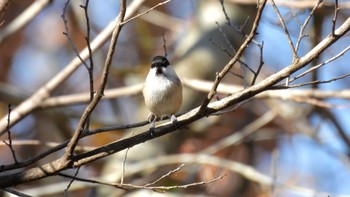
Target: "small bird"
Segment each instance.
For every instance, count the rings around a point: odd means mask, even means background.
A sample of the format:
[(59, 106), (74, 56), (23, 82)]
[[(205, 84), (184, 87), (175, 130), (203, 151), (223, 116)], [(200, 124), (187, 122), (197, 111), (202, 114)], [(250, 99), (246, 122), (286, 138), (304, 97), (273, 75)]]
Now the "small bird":
[(182, 85), (181, 81), (173, 68), (170, 64), (166, 57), (162, 56), (157, 56), (153, 58), (150, 70), (145, 80), (142, 92), (143, 94), (146, 106), (151, 112), (149, 116), (148, 115), (148, 120), (151, 124), (151, 128), (154, 128), (156, 119), (158, 118), (162, 119), (166, 116), (171, 115), (171, 121), (176, 124), (176, 118), (174, 114), (178, 111), (182, 103)]

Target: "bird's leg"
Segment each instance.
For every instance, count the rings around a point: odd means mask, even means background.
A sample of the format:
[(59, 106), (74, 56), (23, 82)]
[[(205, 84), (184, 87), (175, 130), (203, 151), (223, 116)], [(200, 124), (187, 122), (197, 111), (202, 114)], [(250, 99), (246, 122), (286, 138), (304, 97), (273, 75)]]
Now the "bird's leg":
[(157, 121), (157, 116), (151, 113), (150, 113), (148, 117), (148, 121), (150, 122), (150, 133), (153, 138), (154, 135), (155, 125), (156, 119)]
[(151, 123), (155, 121), (157, 117), (152, 113), (150, 113), (147, 118), (148, 122)]
[(167, 118), (167, 115), (164, 115), (160, 117), (160, 121), (165, 120), (163, 119)]

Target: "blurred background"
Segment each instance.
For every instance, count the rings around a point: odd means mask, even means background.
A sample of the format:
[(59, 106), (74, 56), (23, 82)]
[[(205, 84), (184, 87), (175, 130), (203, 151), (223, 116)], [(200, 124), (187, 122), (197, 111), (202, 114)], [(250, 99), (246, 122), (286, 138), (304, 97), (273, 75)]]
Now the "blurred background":
[[(160, 193), (149, 190), (124, 191), (113, 187), (75, 181), (69, 190), (69, 195), (80, 196), (326, 196), (350, 196), (350, 159), (349, 95), (346, 99), (327, 98), (321, 101), (328, 106), (313, 105), (297, 98), (293, 100), (271, 99), (254, 99), (228, 113), (199, 120), (187, 128), (136, 146), (128, 150), (125, 166), (124, 183), (143, 185), (150, 183), (184, 163), (183, 167), (160, 181), (157, 185), (179, 185), (211, 180), (226, 175), (217, 181), (192, 187), (175, 189)], [(256, 12), (256, 1), (225, 0), (225, 8), (232, 25), (228, 25), (220, 2), (216, 0), (174, 0), (125, 25), (119, 38), (107, 85), (108, 90), (142, 83), (149, 69), (152, 56), (164, 55), (164, 37), (169, 60), (185, 83), (182, 114), (200, 105), (207, 93), (189, 86), (193, 79), (213, 81), (216, 75), (228, 62), (244, 40), (244, 35), (236, 30), (242, 28), (242, 32), (249, 34)], [(61, 17), (65, 1), (57, 0), (47, 4), (27, 25), (12, 34), (4, 36), (6, 27), (34, 2), (30, 0), (13, 0), (4, 15), (0, 31), (0, 113), (2, 118), (7, 114), (9, 102), (13, 108), (30, 96), (66, 66), (76, 55), (63, 33), (64, 25)], [(21, 161), (30, 158), (71, 137), (86, 104), (39, 109), (22, 120), (11, 129), (17, 158)], [(291, 64), (293, 56), (285, 35), (273, 7), (268, 3), (263, 13), (256, 41), (263, 44), (263, 65), (258, 81)], [(102, 100), (91, 116), (91, 128), (128, 124), (146, 120), (148, 113), (141, 94)], [(300, 56), (305, 54), (331, 32), (334, 13), (334, 1), (324, 1), (323, 6), (316, 11), (305, 31), (308, 36), (303, 39), (298, 52)], [(86, 178), (96, 177), (107, 182), (119, 182), (123, 173), (123, 161), (127, 152), (122, 152), (100, 160), (96, 161), (81, 168), (78, 176)], [(286, 23), (294, 43), (298, 40), (300, 28), (317, 1), (275, 1)], [(119, 13), (119, 0), (90, 0), (89, 11), (92, 38), (96, 37)], [(16, 189), (33, 196), (62, 196), (70, 180), (60, 177), (51, 177), (39, 181), (17, 186)], [(77, 50), (85, 48), (86, 24), (83, 10), (78, 6), (86, 2), (78, 0), (70, 2), (67, 12), (68, 28)], [(350, 53), (348, 52), (338, 59), (297, 80), (293, 84), (305, 83), (314, 80), (328, 80), (350, 72)], [(81, 65), (51, 96), (57, 96), (89, 92), (88, 71)], [(80, 145), (89, 148), (97, 147), (146, 130), (147, 126), (138, 129), (119, 130), (91, 136), (81, 141)], [(251, 77), (251, 73), (237, 64), (222, 82), (244, 88)], [(350, 45), (350, 39), (348, 34), (316, 59), (310, 66), (319, 64), (333, 57)], [(262, 59), (258, 45), (250, 44), (241, 60), (251, 68), (257, 70)], [(93, 55), (95, 87), (97, 89), (108, 47), (108, 42)], [(322, 90), (349, 90), (350, 78), (345, 78), (330, 83), (301, 87), (301, 90), (317, 89)], [(338, 16), (337, 27), (350, 16), (350, 3), (339, 0), (340, 11)], [(13, 164), (11, 153), (5, 144), (0, 143), (0, 165)], [(138, 11), (143, 12), (161, 1), (146, 0)], [(33, 166), (44, 164), (61, 156), (62, 151), (45, 158)], [(211, 157), (191, 157), (200, 153)], [(268, 178), (272, 183), (265, 182), (258, 175)], [(228, 95), (218, 94), (215, 99), (221, 99)], [(243, 164), (243, 168), (236, 168), (236, 163)], [(254, 171), (249, 177), (248, 168)], [(8, 139), (5, 134), (0, 140)], [(76, 172), (69, 170), (72, 175)]]

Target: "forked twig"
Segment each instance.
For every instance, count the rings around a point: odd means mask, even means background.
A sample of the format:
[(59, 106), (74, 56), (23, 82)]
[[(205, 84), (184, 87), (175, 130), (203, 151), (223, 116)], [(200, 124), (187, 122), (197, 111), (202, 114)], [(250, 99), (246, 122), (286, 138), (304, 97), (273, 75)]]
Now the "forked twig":
[(329, 59), (319, 64), (312, 67), (300, 74), (291, 79), (289, 82), (291, 82), (295, 81), (295, 80), (300, 78), (313, 71), (314, 70), (315, 70), (323, 66), (328, 64), (333, 61), (339, 58), (345, 54), (346, 52), (350, 50), (350, 46), (347, 47), (342, 51), (336, 55)]
[(244, 42), (241, 46), (237, 51), (235, 55), (224, 68), (221, 72), (216, 74), (216, 77), (213, 86), (211, 90), (201, 105), (197, 113), (200, 114), (204, 113), (207, 107), (207, 106), (215, 94), (218, 86), (221, 81), (226, 74), (230, 71), (234, 64), (238, 61), (249, 44), (253, 39), (256, 34), (262, 14), (262, 12), (266, 4), (267, 0), (263, 0), (259, 5), (259, 7), (257, 11), (257, 15), (254, 21), (254, 23), (251, 31)]
[(71, 160), (75, 147), (77, 144), (83, 131), (85, 125), (88, 118), (99, 102), (103, 96), (104, 94), (105, 87), (107, 83), (107, 79), (109, 74), (109, 69), (111, 65), (114, 53), (116, 49), (116, 46), (119, 35), (120, 34), (126, 11), (126, 0), (120, 0), (120, 11), (118, 16), (116, 20), (118, 21), (113, 31), (107, 55), (103, 69), (102, 77), (101, 78), (101, 82), (96, 94), (93, 99), (86, 108), (80, 119), (79, 123), (75, 132), (73, 136), (67, 146), (64, 157), (67, 160)]
[(295, 50), (298, 51), (299, 49), (302, 38), (304, 38), (305, 37), (304, 32), (305, 29), (310, 20), (317, 8), (319, 8), (320, 4), (324, 1), (322, 0), (318, 0), (317, 4), (313, 7), (310, 13), (301, 26), (298, 39), (295, 47)]
[(333, 37), (335, 35), (336, 23), (338, 15), (339, 9), (340, 11), (338, 4), (338, 0), (335, 0), (335, 4), (334, 17), (332, 20), (332, 33)]
[[(167, 190), (185, 188), (192, 187), (196, 186), (209, 184), (219, 180), (223, 178), (223, 177), (227, 175), (225, 174), (222, 175), (208, 181), (203, 181), (186, 184), (181, 185), (165, 186), (144, 186), (129, 184), (111, 183), (95, 180), (88, 179), (84, 178), (76, 177), (76, 180), (84, 182), (92, 183), (97, 184), (110, 186), (115, 187), (121, 189), (128, 190), (147, 189), (160, 192), (163, 190)], [(73, 178), (73, 176), (62, 173), (59, 173), (60, 176), (68, 178)]]
[(160, 177), (156, 180), (150, 183), (148, 183), (143, 186), (148, 187), (150, 187), (148, 186), (154, 185), (165, 178), (171, 176), (169, 175), (173, 174), (181, 169), (184, 165), (185, 164), (181, 164), (180, 166), (172, 170), (171, 170), (165, 174)]

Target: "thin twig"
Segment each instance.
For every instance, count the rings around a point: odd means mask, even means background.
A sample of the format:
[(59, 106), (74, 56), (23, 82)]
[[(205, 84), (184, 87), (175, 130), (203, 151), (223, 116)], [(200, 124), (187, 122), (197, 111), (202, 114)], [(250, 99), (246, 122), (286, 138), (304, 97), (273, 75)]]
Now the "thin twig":
[[(320, 4), (324, 1), (322, 0), (318, 0), (317, 4), (315, 5), (308, 16), (305, 20), (303, 24), (300, 29), (299, 35), (296, 45), (295, 50), (298, 51), (300, 46), (300, 44), (302, 40), (302, 38), (306, 37), (306, 35), (304, 35), (304, 31), (306, 27), (317, 8), (319, 8)], [(297, 18), (296, 16), (295, 18)]]
[(70, 2), (70, 0), (67, 0), (65, 4), (64, 5), (63, 12), (61, 16), (62, 20), (63, 20), (64, 26), (65, 31), (62, 33), (66, 36), (71, 47), (77, 56), (78, 58), (84, 66), (88, 69), (89, 69), (89, 66), (87, 64), (80, 55), (78, 49), (77, 49), (71, 36), (70, 35), (68, 26), (68, 22), (66, 18), (66, 13), (68, 9), (68, 6)]
[[(223, 30), (218, 22), (215, 22), (217, 26), (219, 31), (222, 35), (224, 38), (226, 43), (229, 47), (233, 53), (234, 55), (236, 52), (236, 50), (235, 49), (229, 40), (226, 34)], [(230, 57), (233, 57), (233, 55), (230, 55)]]
[(82, 133), (83, 133), (83, 129), (87, 119), (95, 108), (103, 96), (109, 73), (109, 71), (116, 48), (117, 41), (122, 27), (122, 23), (124, 20), (125, 15), (126, 11), (126, 0), (120, 0), (120, 10), (119, 14), (117, 18), (117, 22), (112, 34), (111, 40), (108, 51), (104, 66), (100, 84), (96, 94), (93, 99), (86, 108), (83, 114), (82, 115), (76, 130), (73, 136), (67, 146), (66, 151), (64, 157), (68, 160), (70, 160), (73, 155), (74, 150), (79, 140)]
[(286, 36), (292, 52), (293, 56), (293, 61), (291, 62), (295, 62), (298, 61), (298, 56), (292, 40), (287, 27), (281, 14), (274, 1), (275, 0), (271, 0), (272, 5), (277, 15), (282, 26), (282, 30), (283, 29)]
[[(224, 14), (226, 22), (226, 26), (227, 25), (240, 34), (244, 37), (247, 38), (248, 36), (243, 30), (246, 25), (248, 22), (250, 18), (248, 16), (243, 24), (238, 27), (237, 26), (232, 24), (231, 20), (227, 12), (224, 4), (224, 0), (219, 0), (220, 3), (222, 8), (222, 11)], [(258, 44), (258, 42), (253, 38), (251, 42), (255, 43), (253, 44)], [(260, 2), (258, 2), (257, 5), (257, 9), (259, 8), (260, 4)]]
[(291, 82), (295, 81), (295, 80), (300, 78), (313, 71), (314, 70), (319, 68), (330, 63), (331, 62), (339, 58), (345, 54), (346, 52), (350, 50), (350, 46), (347, 47), (339, 53), (331, 58), (319, 64), (312, 67), (300, 74), (291, 79), (289, 82)]
[(233, 56), (228, 50), (215, 42), (214, 42), (210, 37), (209, 42), (212, 42), (210, 43), (221, 51), (228, 55), (228, 56), (232, 58)]
[[(89, 78), (90, 99), (89, 102), (92, 102), (94, 95), (94, 78), (93, 74), (94, 70), (94, 65), (92, 49), (90, 43), (90, 32), (91, 34), (90, 27), (90, 23), (89, 16), (88, 12), (89, 0), (86, 0), (84, 7), (83, 5), (79, 6), (84, 9), (84, 13), (86, 22), (86, 31), (87, 31), (85, 39), (89, 53), (89, 61), (90, 65), (87, 67)], [(90, 116), (89, 116), (86, 121), (86, 123), (84, 127), (85, 130), (88, 130), (90, 127)]]
[[(293, 85), (289, 85), (286, 87), (290, 88), (294, 88), (306, 86), (317, 84), (331, 83), (331, 82), (339, 80), (347, 77), (350, 76), (350, 73), (349, 73), (342, 75), (338, 77), (333, 78), (328, 80), (316, 80), (303, 83)], [(278, 88), (283, 86), (276, 86)]]
[(336, 23), (338, 15), (339, 9), (338, 4), (338, 0), (335, 0), (335, 4), (334, 8), (335, 6), (334, 14), (334, 18), (332, 20), (332, 33), (333, 37), (335, 35)]
[(121, 25), (127, 24), (128, 23), (133, 20), (142, 16), (148, 13), (158, 7), (165, 4), (169, 3), (169, 2), (173, 0), (167, 0), (165, 1), (164, 1), (160, 3), (159, 3), (152, 7), (147, 10), (146, 11), (136, 15), (136, 16), (130, 18), (122, 22)]
[[(146, 189), (157, 191), (165, 190), (180, 189), (180, 188), (185, 189), (185, 188), (197, 186), (209, 184), (219, 180), (223, 178), (227, 174), (224, 174), (220, 176), (215, 178), (208, 181), (203, 181), (186, 184), (182, 185), (166, 186), (142, 186), (130, 184), (110, 183), (99, 181), (95, 180), (76, 177), (76, 180), (84, 182), (92, 183), (97, 184), (110, 186), (115, 187), (121, 189), (129, 190)], [(62, 173), (59, 173), (60, 176), (68, 178), (73, 178), (71, 177), (73, 176)]]
[(126, 162), (129, 150), (131, 149), (129, 148), (127, 149), (126, 149), (123, 161), (122, 162), (122, 172), (120, 182), (120, 184), (123, 184), (124, 182), (124, 178), (125, 172)]
[(8, 124), (6, 130), (7, 128), (8, 138), (8, 142), (4, 141), (3, 142), (8, 146), (10, 150), (15, 163), (15, 165), (19, 163), (18, 162), (15, 152), (14, 148), (13, 150), (12, 142), (12, 138), (10, 128), (10, 124), (11, 118), (10, 120), (11, 112), (11, 104), (9, 104), (8, 107), (8, 119), (7, 117)]
[(67, 186), (65, 190), (64, 191), (64, 195), (65, 197), (68, 196), (68, 191), (71, 186), (76, 179), (77, 176), (81, 167), (78, 167), (75, 172)]
[(260, 55), (260, 59), (258, 68), (256, 72), (256, 74), (254, 71), (254, 76), (252, 80), (251, 85), (254, 85), (255, 84), (261, 70), (264, 64), (263, 55), (263, 51), (264, 43), (262, 40), (262, 43), (257, 45), (259, 47)]
[(215, 94), (218, 86), (221, 81), (226, 74), (230, 71), (234, 64), (238, 61), (249, 44), (253, 39), (256, 34), (259, 23), (261, 18), (262, 12), (266, 4), (267, 0), (263, 0), (259, 6), (257, 13), (252, 29), (250, 33), (235, 55), (219, 74), (218, 72), (217, 74), (213, 86), (209, 93), (201, 105), (198, 111), (199, 114), (205, 113), (207, 106)]
[(148, 187), (150, 187), (148, 186), (154, 185), (165, 178), (171, 176), (169, 175), (173, 174), (181, 169), (184, 165), (185, 164), (181, 164), (180, 166), (172, 170), (161, 176), (161, 177), (154, 181), (150, 183), (148, 183), (143, 186)]
[[(243, 33), (243, 28), (245, 27), (249, 20), (249, 15), (243, 24), (238, 28), (231, 23), (231, 20), (227, 12), (224, 4), (224, 0), (219, 0), (220, 3), (222, 8), (222, 13), (223, 11), (226, 20), (226, 24), (230, 27), (235, 30), (239, 33), (246, 38), (249, 36), (244, 32)], [(253, 72), (253, 79), (251, 85), (253, 85), (263, 65), (262, 60), (262, 55), (260, 58), (260, 64), (257, 72), (256, 72), (246, 64), (239, 59), (238, 61), (241, 65), (242, 73), (242, 79), (244, 80), (244, 84), (246, 84), (245, 69), (246, 67), (252, 74)], [(226, 41), (230, 47), (233, 52), (236, 53), (236, 51), (232, 45), (228, 40), (226, 35), (222, 30), (220, 26), (218, 24), (219, 30), (223, 35)], [(253, 43), (258, 46), (261, 51), (261, 55), (262, 54), (262, 50), (263, 48), (261, 44), (259, 44), (253, 37), (252, 42)], [(257, 7), (258, 9), (260, 4), (260, 3), (258, 0)]]
[[(224, 38), (226, 43), (229, 47), (233, 53), (231, 53), (225, 48), (221, 46), (220, 46), (211, 39), (210, 40), (211, 43), (220, 50), (227, 54), (229, 57), (233, 58), (233, 54), (237, 53), (233, 46), (230, 42), (226, 34), (223, 30), (219, 23), (217, 21), (216, 24), (220, 33), (221, 33)], [(245, 63), (241, 60), (239, 59), (238, 61), (242, 67), (246, 68), (255, 75), (255, 73), (253, 69), (251, 68)], [(242, 78), (243, 80), (243, 77)]]
[[(90, 65), (88, 71), (89, 69), (90, 80), (91, 78), (93, 79), (92, 75), (94, 67), (93, 55), (92, 48), (90, 42), (90, 33), (91, 35), (90, 21), (88, 11), (89, 4), (89, 0), (86, 0), (84, 7), (82, 4), (81, 6), (84, 10), (84, 14), (86, 22), (86, 35), (85, 39), (89, 54), (89, 59)], [(93, 90), (93, 81), (90, 86), (90, 90)], [(91, 87), (92, 85), (92, 89)]]

